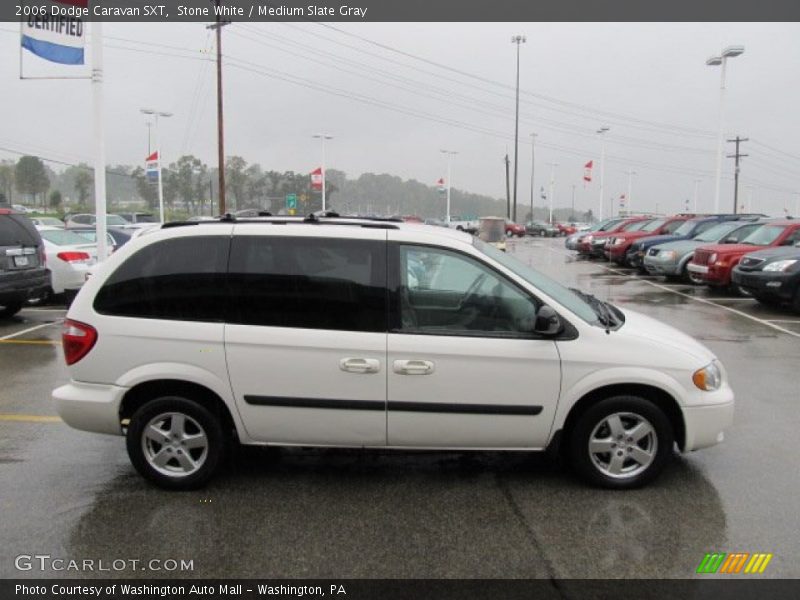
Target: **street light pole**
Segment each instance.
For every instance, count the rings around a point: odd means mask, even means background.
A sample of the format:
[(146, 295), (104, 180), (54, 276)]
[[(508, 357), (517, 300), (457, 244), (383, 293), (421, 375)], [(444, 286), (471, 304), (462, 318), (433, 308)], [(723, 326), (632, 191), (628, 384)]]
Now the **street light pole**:
[(333, 136), (325, 133), (314, 134), (312, 137), (321, 140), (322, 150), (322, 163), (321, 167), (322, 183), (322, 208), (323, 214), (326, 210), (326, 168), (325, 163), (326, 159), (325, 148), (325, 141), (333, 139)]
[(142, 108), (140, 112), (146, 115), (152, 115), (154, 118), (154, 123), (156, 143), (155, 144), (158, 157), (158, 193), (159, 205), (160, 223), (165, 223), (163, 195), (163, 159), (161, 149), (161, 140), (158, 127), (159, 117), (169, 118), (173, 113), (158, 111), (154, 109)]
[(96, 233), (98, 261), (104, 261), (107, 257), (107, 227), (106, 180), (105, 123), (105, 116), (103, 86), (104, 75), (102, 21), (95, 21), (92, 25), (92, 71), (91, 75), (92, 89), (93, 128), (95, 146), (94, 167), (95, 207), (96, 217)]
[(604, 177), (605, 155), (605, 133), (609, 132), (609, 127), (603, 125), (597, 132), (601, 138), (601, 150), (600, 173), (600, 181), (599, 192), (600, 196), (599, 219), (601, 221), (603, 220), (604, 204)]
[(694, 202), (693, 200), (694, 207), (694, 211), (693, 209), (694, 214), (697, 214), (698, 208), (698, 190), (699, 184), (701, 181), (701, 179), (695, 179), (694, 182)]
[(719, 56), (713, 56), (707, 59), (706, 65), (711, 66), (721, 66), (719, 113), (719, 125), (717, 146), (715, 188), (714, 205), (714, 213), (718, 213), (719, 209), (721, 178), (724, 137), (724, 107), (726, 83), (726, 68), (728, 59), (741, 55), (744, 51), (744, 46), (729, 46), (723, 50)]
[(555, 169), (559, 164), (554, 162), (548, 164), (551, 168), (549, 187), (549, 222), (552, 226), (553, 222), (554, 193), (555, 181)]
[(626, 201), (627, 207), (627, 213), (630, 215), (632, 212), (631, 208), (632, 204), (632, 177), (638, 173), (630, 168), (627, 172), (628, 176), (628, 182), (627, 203)]
[(512, 221), (516, 222), (517, 202), (518, 168), (518, 141), (519, 119), (519, 84), (520, 62), (520, 45), (526, 42), (526, 36), (517, 35), (511, 37), (511, 42), (516, 45), (516, 99), (515, 122), (515, 135), (514, 158), (514, 181), (513, 194)]
[(533, 220), (534, 208), (534, 182), (535, 160), (535, 139), (538, 135), (535, 133), (531, 133), (532, 146), (531, 165), (530, 193), (530, 220)]
[(450, 226), (451, 214), (451, 167), (452, 157), (458, 154), (458, 152), (445, 149), (439, 151), (447, 156), (447, 176), (446, 199), (446, 209), (445, 222), (448, 227)]

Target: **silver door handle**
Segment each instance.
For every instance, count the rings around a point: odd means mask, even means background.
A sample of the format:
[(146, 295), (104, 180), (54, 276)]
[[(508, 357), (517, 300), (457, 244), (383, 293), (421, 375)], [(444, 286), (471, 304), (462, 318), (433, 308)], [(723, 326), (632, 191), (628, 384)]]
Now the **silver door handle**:
[(376, 359), (356, 358), (348, 357), (340, 360), (339, 363), (340, 370), (353, 373), (366, 374), (376, 373), (380, 371), (380, 361)]
[(395, 360), (393, 363), (393, 370), (395, 374), (410, 375), (428, 375), (433, 373), (435, 369), (434, 363), (432, 361), (422, 360)]

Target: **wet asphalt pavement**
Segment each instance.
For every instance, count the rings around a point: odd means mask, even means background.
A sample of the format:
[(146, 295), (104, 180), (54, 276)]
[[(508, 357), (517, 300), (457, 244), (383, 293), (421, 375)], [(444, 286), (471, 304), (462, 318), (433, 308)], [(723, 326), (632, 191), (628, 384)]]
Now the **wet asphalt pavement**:
[[(536, 578), (691, 577), (705, 552), (771, 552), (775, 556), (762, 577), (800, 577), (800, 511), (798, 375), (800, 364), (800, 315), (688, 285), (665, 285), (660, 279), (634, 278), (597, 262), (576, 260), (560, 240), (511, 241), (509, 251), (559, 280), (662, 320), (703, 341), (726, 363), (737, 398), (736, 422), (722, 445), (676, 458), (655, 483), (642, 491), (612, 492), (584, 487), (559, 465), (537, 455), (489, 453), (394, 453), (377, 451), (240, 449), (223, 472), (202, 492), (166, 493), (144, 482), (129, 465), (122, 438), (78, 432), (49, 417), (55, 416), (49, 392), (68, 378), (58, 340), (63, 309), (27, 309), (15, 318), (0, 321), (0, 561), (0, 577), (118, 576), (407, 578), (471, 577)], [(16, 571), (14, 561), (19, 554), (46, 554), (63, 559), (193, 560), (190, 572), (139, 571), (97, 572)]]

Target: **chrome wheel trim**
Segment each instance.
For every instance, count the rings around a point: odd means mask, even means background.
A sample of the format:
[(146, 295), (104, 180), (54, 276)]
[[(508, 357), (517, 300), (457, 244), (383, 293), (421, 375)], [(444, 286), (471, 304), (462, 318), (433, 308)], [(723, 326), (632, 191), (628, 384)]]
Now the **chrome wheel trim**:
[(166, 412), (153, 417), (143, 429), (141, 435), (141, 445), (145, 459), (150, 467), (162, 475), (175, 478), (187, 477), (197, 472), (204, 464), (208, 455), (209, 444), (206, 432), (196, 420), (186, 414), (178, 412)]
[(617, 412), (603, 418), (594, 428), (589, 438), (588, 450), (592, 464), (604, 475), (616, 479), (629, 479), (638, 476), (649, 468), (655, 458), (658, 448), (658, 438), (654, 427), (649, 421), (640, 415), (629, 412)]

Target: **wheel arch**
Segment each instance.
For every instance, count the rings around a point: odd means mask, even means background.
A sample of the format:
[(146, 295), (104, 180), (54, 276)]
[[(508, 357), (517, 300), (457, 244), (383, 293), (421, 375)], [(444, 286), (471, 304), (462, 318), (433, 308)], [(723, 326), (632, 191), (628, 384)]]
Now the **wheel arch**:
[(185, 397), (198, 403), (205, 407), (220, 419), (223, 429), (227, 431), (237, 431), (237, 425), (229, 407), (220, 396), (207, 387), (200, 384), (183, 380), (171, 379), (156, 379), (139, 383), (128, 390), (123, 397), (120, 404), (119, 413), (120, 421), (123, 427), (127, 427), (128, 422), (138, 409), (150, 400), (160, 397), (171, 395)]
[(553, 441), (560, 447), (565, 447), (564, 440), (569, 436), (571, 431), (581, 414), (590, 406), (606, 398), (623, 395), (636, 396), (651, 401), (664, 412), (672, 426), (675, 439), (681, 449), (685, 447), (686, 430), (682, 411), (676, 399), (668, 392), (661, 388), (651, 385), (639, 383), (620, 383), (605, 385), (594, 389), (586, 393), (577, 400), (570, 409), (561, 429), (553, 437)]

